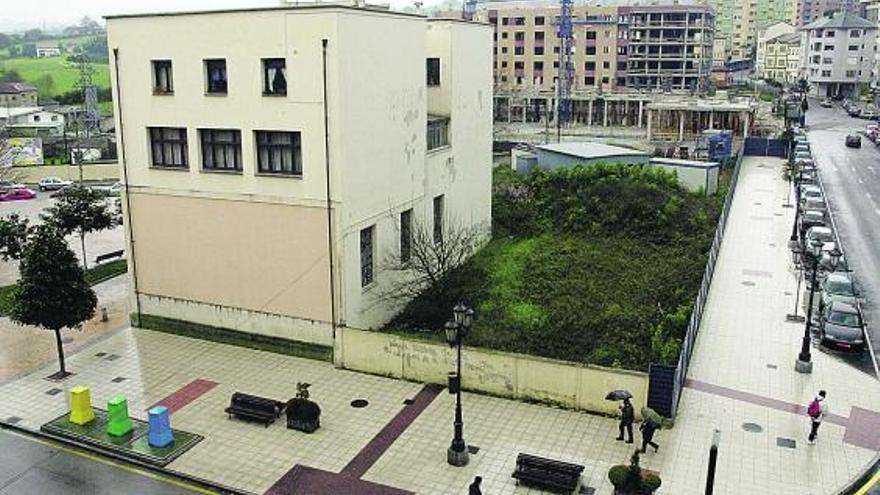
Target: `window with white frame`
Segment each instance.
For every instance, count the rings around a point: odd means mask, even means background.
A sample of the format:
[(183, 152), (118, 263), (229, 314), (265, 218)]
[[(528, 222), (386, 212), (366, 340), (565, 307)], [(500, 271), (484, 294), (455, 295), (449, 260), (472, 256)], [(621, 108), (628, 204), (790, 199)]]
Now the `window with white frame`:
[(148, 127), (149, 134), (152, 166), (156, 167), (182, 169), (188, 169), (187, 130), (184, 128), (160, 127)]
[(431, 150), (449, 145), (448, 133), (449, 119), (444, 117), (429, 116), (427, 126), (427, 150)]
[(301, 133), (284, 131), (255, 131), (255, 140), (257, 156), (257, 172), (263, 174), (302, 175)]
[(171, 60), (152, 60), (153, 84), (153, 90), (154, 94), (173, 94), (173, 85), (172, 64)]
[(242, 168), (241, 137), (241, 131), (228, 129), (199, 129), (202, 155), (202, 166), (204, 170), (241, 172)]
[(267, 96), (285, 96), (287, 92), (286, 62), (284, 58), (267, 58), (262, 59), (263, 79), (263, 94)]

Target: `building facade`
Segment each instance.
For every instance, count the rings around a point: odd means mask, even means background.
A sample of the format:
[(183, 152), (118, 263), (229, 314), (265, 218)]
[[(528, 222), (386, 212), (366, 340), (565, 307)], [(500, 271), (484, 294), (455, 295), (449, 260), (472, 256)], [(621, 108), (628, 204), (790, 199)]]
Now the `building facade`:
[(355, 7), (314, 5), (211, 12), (109, 17), (107, 23), (118, 142), (123, 169), (125, 221), (132, 280), (132, 309), (142, 318), (153, 316), (290, 340), (332, 345), (336, 327), (379, 328), (400, 308), (382, 297), (408, 273), (387, 267), (412, 255), (414, 234), (426, 229), (437, 243), (453, 228), (471, 228), (487, 234), (490, 227), (492, 122), (491, 29), (484, 25)]
[(26, 83), (12, 82), (0, 82), (0, 107), (34, 107), (38, 105), (38, 92), (36, 88)]
[(760, 78), (775, 81), (779, 83), (794, 83), (798, 80), (800, 72), (801, 50), (800, 51), (801, 36), (795, 27), (786, 23), (778, 23), (764, 30), (758, 40), (756, 62), (755, 67), (756, 75)]
[(771, 25), (780, 22), (795, 22), (798, 10), (798, 5), (801, 0), (709, 0), (709, 4), (715, 8), (716, 37), (724, 40), (724, 48), (716, 51), (716, 57), (721, 56), (723, 61), (729, 58), (738, 59), (751, 58), (756, 48), (760, 31)]
[(862, 12), (862, 7), (859, 0), (799, 0), (797, 4), (798, 5), (797, 18), (797, 26), (803, 27), (829, 14), (837, 12), (843, 13), (843, 12), (859, 16)]
[[(593, 4), (578, 4), (573, 7), (574, 38), (572, 90), (605, 93), (625, 88), (660, 89), (667, 87), (674, 89), (688, 89), (711, 72), (714, 25), (714, 13), (706, 5), (677, 2), (662, 5), (630, 6), (613, 6)], [(491, 24), (495, 29), (494, 66), (496, 90), (502, 93), (553, 93), (555, 89), (560, 59), (557, 26), (560, 8), (558, 2), (539, 1), (524, 2), (494, 2), (480, 5), (476, 19)]]
[(831, 97), (835, 96), (854, 97), (859, 95), (860, 85), (872, 81), (876, 58), (877, 26), (862, 18), (846, 12), (839, 12), (816, 20), (803, 28), (801, 43), (803, 51), (801, 63), (811, 87), (811, 93), (820, 97)]

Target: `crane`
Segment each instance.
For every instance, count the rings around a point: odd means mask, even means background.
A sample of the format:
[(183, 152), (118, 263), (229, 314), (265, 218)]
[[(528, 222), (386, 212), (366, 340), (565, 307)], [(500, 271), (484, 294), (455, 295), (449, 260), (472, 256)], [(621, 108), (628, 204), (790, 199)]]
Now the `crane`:
[(557, 99), (557, 138), (560, 139), (561, 127), (571, 121), (572, 113), (571, 89), (574, 75), (574, 69), (572, 61), (572, 48), (574, 43), (572, 13), (573, 7), (573, 0), (561, 0), (561, 13), (557, 31), (559, 42), (558, 70), (556, 87)]

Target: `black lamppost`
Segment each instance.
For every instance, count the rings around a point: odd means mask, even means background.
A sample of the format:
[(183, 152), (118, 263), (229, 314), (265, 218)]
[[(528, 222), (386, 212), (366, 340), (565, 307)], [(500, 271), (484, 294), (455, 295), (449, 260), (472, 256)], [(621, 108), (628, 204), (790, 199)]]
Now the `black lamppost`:
[(789, 249), (793, 251), (797, 247), (799, 243), (798, 222), (800, 214), (800, 204), (799, 169), (798, 163), (795, 161), (792, 166), (792, 183), (794, 188), (795, 206), (796, 208), (792, 230), (789, 242)]
[[(821, 267), (822, 249), (824, 243), (816, 238), (809, 246), (809, 256), (805, 252), (804, 259), (804, 268), (806, 270), (808, 262), (811, 269), (810, 282), (810, 289), (807, 310), (805, 327), (801, 350), (798, 356), (795, 367), (796, 371), (803, 373), (811, 373), (812, 369), (812, 365), (810, 349), (810, 340), (814, 295), (817, 284), (817, 274)], [(830, 259), (829, 268), (832, 272), (836, 267), (842, 254), (836, 246), (829, 254)]]
[(457, 370), (455, 374), (450, 374), (449, 381), (449, 387), (450, 393), (456, 393), (456, 403), (454, 425), (454, 437), (447, 453), (447, 460), (450, 465), (461, 467), (467, 465), (469, 461), (469, 456), (466, 444), (463, 438), (463, 426), (461, 396), (461, 357), (462, 343), (472, 325), (474, 311), (460, 302), (453, 309), (454, 319), (446, 323), (445, 330), (447, 343), (451, 346), (457, 348)]

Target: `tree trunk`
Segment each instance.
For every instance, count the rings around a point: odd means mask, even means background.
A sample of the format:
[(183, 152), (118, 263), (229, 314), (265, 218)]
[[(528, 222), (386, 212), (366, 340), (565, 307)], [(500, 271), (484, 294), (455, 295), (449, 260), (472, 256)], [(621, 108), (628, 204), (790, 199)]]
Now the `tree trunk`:
[(61, 336), (60, 329), (55, 329), (54, 332), (55, 332), (57, 348), (60, 367), (59, 378), (62, 378), (67, 375), (65, 364), (64, 354), (62, 341)]
[(85, 242), (85, 234), (81, 229), (80, 235), (83, 260), (83, 269), (84, 271), (88, 269)]

